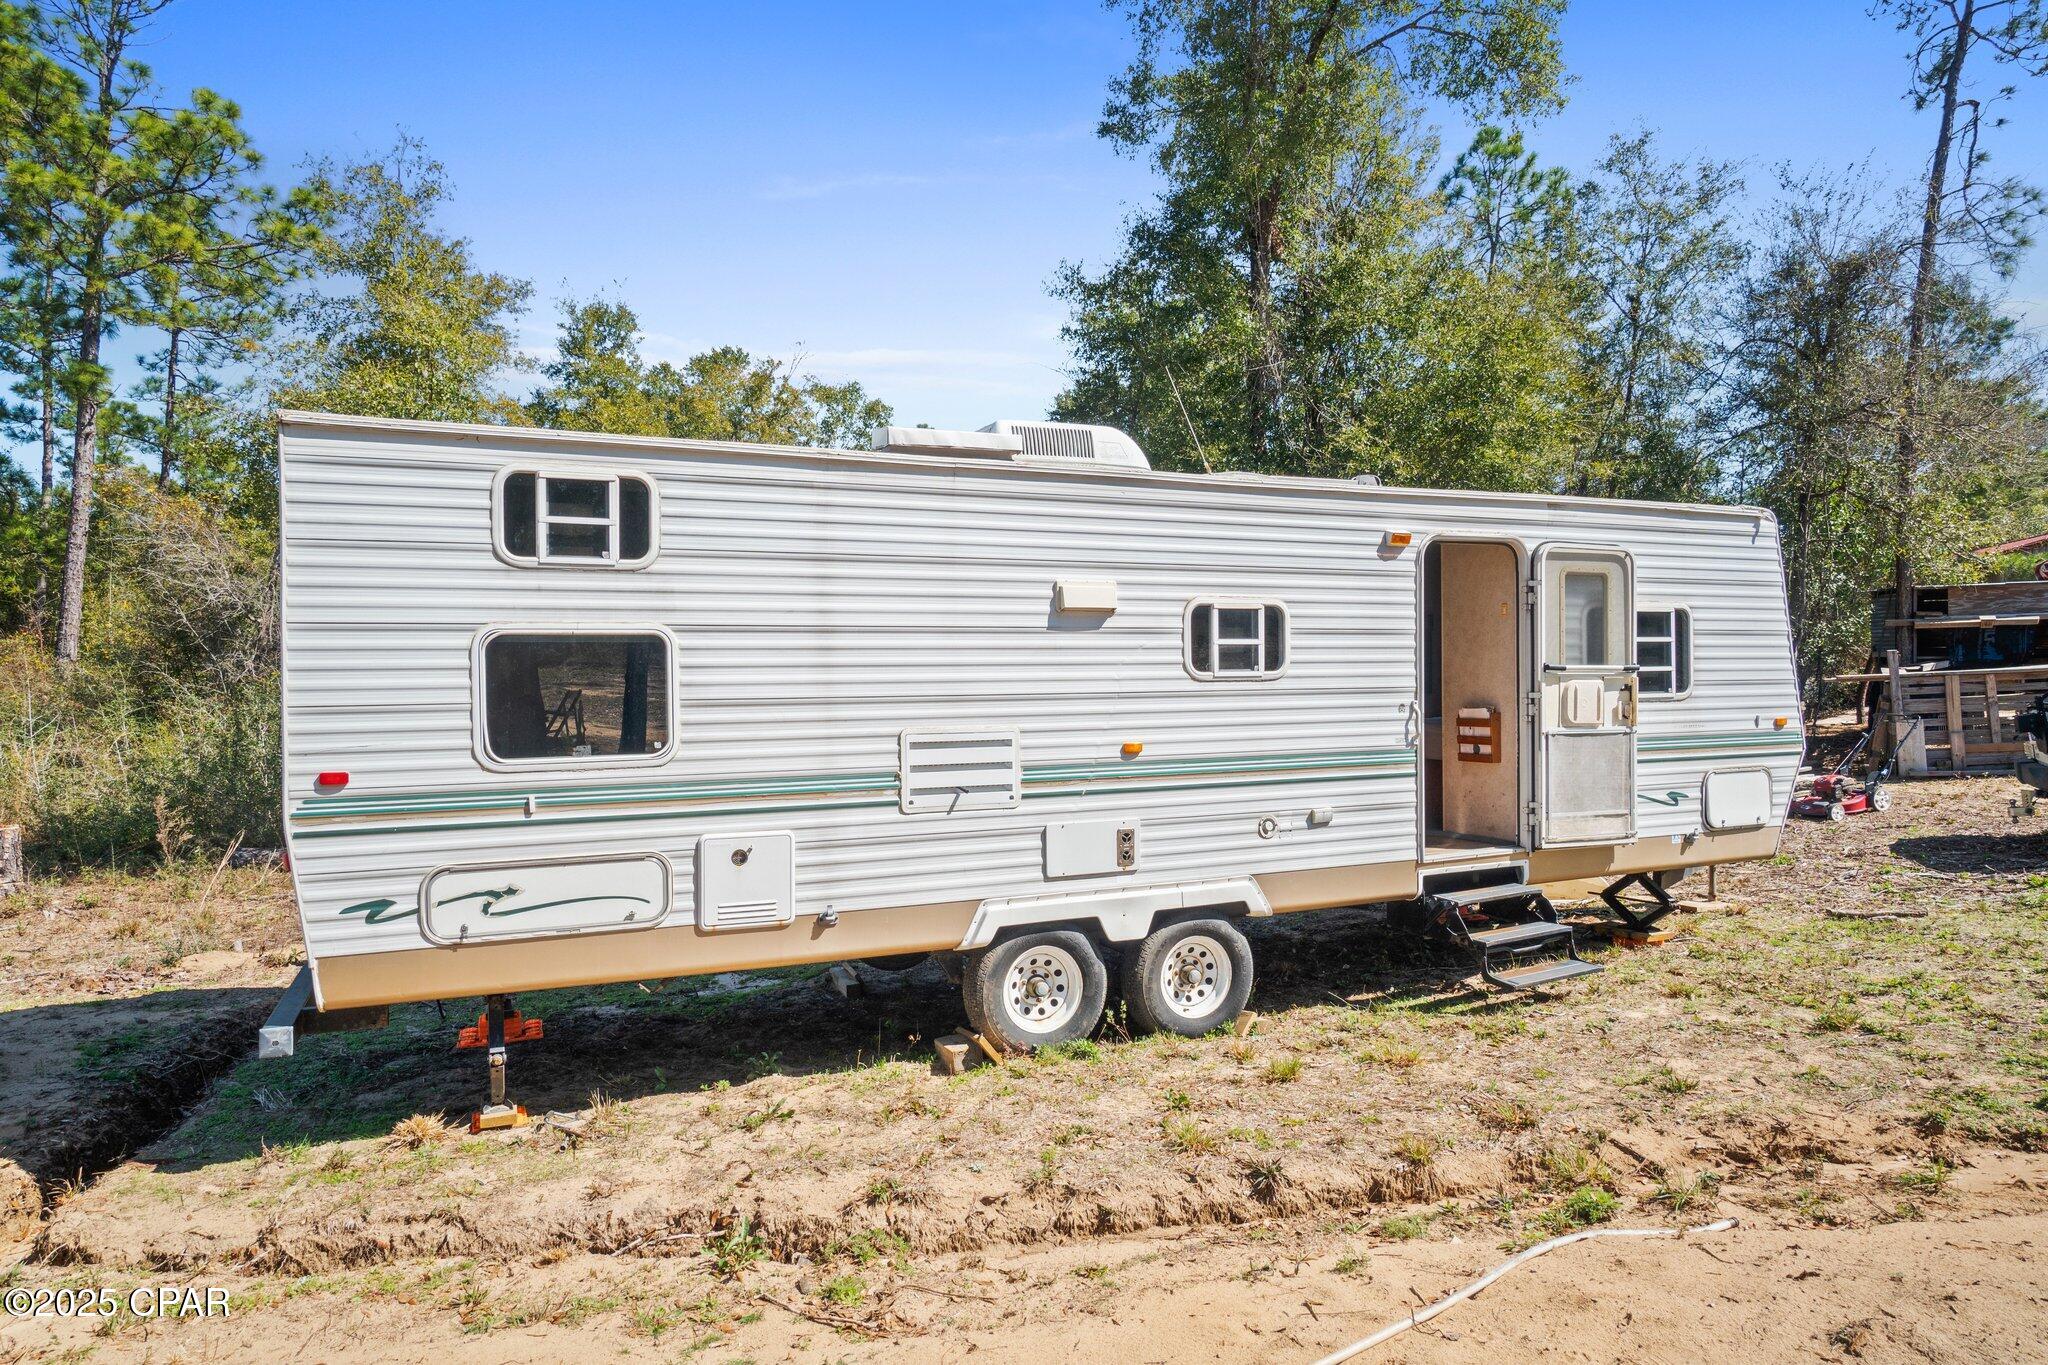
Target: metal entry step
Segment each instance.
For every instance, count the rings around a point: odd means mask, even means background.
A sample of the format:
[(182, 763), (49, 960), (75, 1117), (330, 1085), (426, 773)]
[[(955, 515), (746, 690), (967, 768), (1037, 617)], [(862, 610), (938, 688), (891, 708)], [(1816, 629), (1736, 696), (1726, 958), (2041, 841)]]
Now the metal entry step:
[[(1527, 990), (1603, 971), (1601, 966), (1578, 957), (1574, 928), (1559, 922), (1554, 908), (1541, 890), (1517, 881), (1430, 894), (1425, 899), (1433, 923), (1474, 954), (1481, 975), (1489, 982), (1506, 989)], [(1475, 928), (1467, 919), (1468, 911), (1485, 923), (1513, 913), (1527, 917), (1519, 921)]]
[(1511, 950), (1521, 953), (1533, 951), (1575, 938), (1572, 926), (1541, 920), (1527, 922), (1468, 932), (1468, 941), (1492, 952)]
[(1526, 990), (1604, 971), (1601, 965), (1572, 956), (1487, 973), (1487, 979), (1511, 989)]
[(1431, 900), (1464, 909), (1506, 900), (1525, 900), (1540, 896), (1538, 889), (1520, 882), (1506, 882), (1451, 891), (1432, 893)]

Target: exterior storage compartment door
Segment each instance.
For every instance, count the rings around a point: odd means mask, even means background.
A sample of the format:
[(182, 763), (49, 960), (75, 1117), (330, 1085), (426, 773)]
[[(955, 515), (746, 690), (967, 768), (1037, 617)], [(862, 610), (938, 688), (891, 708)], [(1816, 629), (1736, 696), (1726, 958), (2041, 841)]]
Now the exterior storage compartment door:
[(1622, 843), (1635, 837), (1635, 753), (1638, 707), (1631, 560), (1619, 551), (1544, 545), (1534, 559), (1536, 692), (1538, 740), (1536, 747), (1534, 842), (1537, 847)]

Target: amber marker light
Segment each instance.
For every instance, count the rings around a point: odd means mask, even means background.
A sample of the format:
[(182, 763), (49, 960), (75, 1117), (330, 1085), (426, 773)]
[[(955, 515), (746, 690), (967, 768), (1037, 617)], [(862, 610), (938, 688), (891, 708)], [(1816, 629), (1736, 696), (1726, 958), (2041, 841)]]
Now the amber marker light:
[(1124, 742), (1121, 747), (1122, 756), (1128, 758), (1135, 757), (1142, 753), (1144, 747), (1141, 742)]
[(1383, 546), (1389, 549), (1399, 550), (1410, 545), (1413, 539), (1412, 533), (1392, 531), (1386, 531), (1383, 536)]

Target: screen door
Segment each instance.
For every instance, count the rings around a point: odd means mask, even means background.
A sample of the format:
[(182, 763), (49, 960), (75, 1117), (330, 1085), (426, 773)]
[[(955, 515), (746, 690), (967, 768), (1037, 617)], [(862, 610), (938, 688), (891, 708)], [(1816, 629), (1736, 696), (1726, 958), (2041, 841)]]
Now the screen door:
[(1537, 847), (1627, 842), (1634, 837), (1635, 743), (1638, 711), (1631, 562), (1626, 554), (1615, 551), (1546, 546), (1538, 550), (1535, 565), (1537, 647), (1530, 652), (1537, 666), (1538, 730), (1534, 837)]

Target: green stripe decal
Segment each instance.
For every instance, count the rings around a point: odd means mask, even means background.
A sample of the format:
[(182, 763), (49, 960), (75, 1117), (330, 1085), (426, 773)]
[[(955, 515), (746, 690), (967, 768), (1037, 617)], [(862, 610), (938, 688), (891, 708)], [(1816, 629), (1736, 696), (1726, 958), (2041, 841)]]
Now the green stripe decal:
[[(897, 773), (871, 771), (755, 779), (719, 778), (680, 782), (613, 783), (551, 788), (452, 790), (372, 796), (314, 797), (301, 802), (291, 814), (297, 838), (314, 838), (412, 831), (418, 832), (668, 819), (684, 815), (707, 818), (838, 809), (867, 810), (896, 807)], [(1068, 761), (1023, 767), (1026, 800), (1100, 793), (1112, 795), (1413, 777), (1415, 751), (1394, 748), (1149, 760)], [(1778, 732), (1741, 731), (1638, 737), (1639, 762), (1649, 764), (1794, 757), (1802, 745)], [(539, 814), (508, 819), (341, 826), (352, 817), (506, 814), (522, 813), (530, 800)], [(579, 808), (628, 805), (665, 808), (606, 812)]]
[[(716, 818), (773, 813), (897, 808), (898, 802), (892, 799), (695, 808), (684, 810), (639, 810), (614, 813), (541, 816), (511, 820), (426, 823), (407, 822), (395, 825), (297, 828), (293, 837), (303, 839), (360, 836), (378, 834), (512, 828), (688, 818)], [(1387, 766), (1369, 770), (1276, 775), (1219, 781), (1151, 782), (1116, 784), (1089, 784), (1024, 792), (1026, 800), (1098, 794), (1137, 794), (1165, 791), (1228, 790), (1239, 788), (1355, 780), (1381, 780), (1413, 776), (1413, 765), (1398, 768)]]
[[(729, 778), (689, 782), (468, 792), (464, 791), (410, 793), (381, 796), (311, 798), (293, 810), (294, 821), (352, 816), (508, 811), (521, 810), (529, 799), (546, 808), (625, 804), (699, 802), (737, 798), (815, 795), (850, 795), (897, 791), (896, 772), (744, 780)], [(1022, 777), (1027, 786), (1083, 781), (1402, 765), (1413, 766), (1410, 750), (1398, 749), (1277, 754), (1268, 756), (1026, 765)]]

